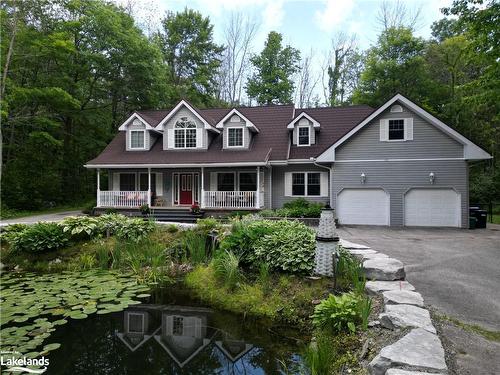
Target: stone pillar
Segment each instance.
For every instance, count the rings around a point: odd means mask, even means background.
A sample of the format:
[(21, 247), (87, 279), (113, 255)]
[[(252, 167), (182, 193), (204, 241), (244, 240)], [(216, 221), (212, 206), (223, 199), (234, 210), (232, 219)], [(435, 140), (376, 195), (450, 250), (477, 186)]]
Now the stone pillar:
[(339, 242), (339, 238), (336, 233), (335, 219), (334, 210), (329, 207), (322, 209), (316, 239), (317, 241), (315, 259), (315, 268), (314, 273), (325, 276), (334, 276), (335, 264), (337, 248)]

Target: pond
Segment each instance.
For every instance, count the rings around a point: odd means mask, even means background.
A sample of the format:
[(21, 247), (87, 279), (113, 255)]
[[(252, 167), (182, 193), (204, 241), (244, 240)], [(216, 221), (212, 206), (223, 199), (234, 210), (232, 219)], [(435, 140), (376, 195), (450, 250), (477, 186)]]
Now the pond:
[(157, 289), (140, 299), (142, 303), (131, 305), (119, 311), (108, 311), (104, 314), (90, 314), (82, 319), (68, 319), (68, 324), (58, 325), (42, 343), (46, 346), (61, 344), (47, 356), (50, 362), (46, 374), (211, 374), (258, 374), (299, 373), (302, 367), (301, 349), (308, 338), (297, 331), (275, 326), (262, 320), (248, 319), (233, 314), (212, 309), (192, 297), (181, 283), (170, 287)]

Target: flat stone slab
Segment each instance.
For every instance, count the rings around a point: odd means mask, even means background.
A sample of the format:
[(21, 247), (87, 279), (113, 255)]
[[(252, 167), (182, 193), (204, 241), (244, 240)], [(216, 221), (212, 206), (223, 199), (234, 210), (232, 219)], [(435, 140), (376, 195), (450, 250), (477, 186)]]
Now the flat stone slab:
[(394, 369), (394, 368), (386, 371), (385, 375), (444, 375), (441, 373), (432, 373), (416, 371), (410, 371), (399, 369)]
[(412, 291), (406, 290), (391, 290), (382, 293), (385, 305), (392, 304), (405, 304), (419, 306), (423, 306), (424, 302), (422, 297), (420, 293)]
[(348, 252), (353, 255), (359, 255), (374, 254), (378, 254), (377, 251), (370, 249), (362, 249), (364, 250), (356, 249), (348, 249)]
[(392, 281), (395, 280), (403, 279), (405, 276), (404, 266), (402, 262), (396, 259), (390, 258), (382, 258), (375, 258), (369, 259), (363, 262), (363, 266), (365, 275), (367, 279), (372, 280)]
[(411, 331), (406, 335), (395, 343), (385, 347), (381, 350), (380, 354), (375, 357), (369, 365), (369, 372), (373, 375), (385, 375), (387, 370), (393, 367), (404, 367), (409, 370), (442, 372), (447, 370), (444, 355), (444, 350), (440, 341), (437, 336), (421, 328), (418, 328)]
[(383, 327), (394, 330), (394, 329), (411, 327), (412, 328), (422, 328), (430, 332), (435, 334), (436, 330), (432, 323), (429, 311), (423, 308), (411, 305), (403, 304), (398, 305), (386, 305), (384, 313), (379, 314), (380, 325)]
[(370, 247), (364, 245), (353, 243), (349, 241), (342, 239), (340, 239), (340, 245), (345, 248), (348, 249), (370, 249)]
[(365, 287), (368, 294), (374, 295), (379, 294), (385, 291), (394, 290), (407, 290), (414, 291), (415, 289), (413, 285), (406, 281), (400, 280), (398, 281), (367, 281)]

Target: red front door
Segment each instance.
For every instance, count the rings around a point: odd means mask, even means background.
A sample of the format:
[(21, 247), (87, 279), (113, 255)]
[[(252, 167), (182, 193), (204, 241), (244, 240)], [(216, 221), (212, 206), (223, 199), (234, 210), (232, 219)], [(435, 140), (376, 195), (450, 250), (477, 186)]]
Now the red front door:
[(180, 195), (179, 193), (180, 204), (185, 205), (189, 204), (190, 206), (193, 202), (193, 175), (191, 174), (180, 174)]

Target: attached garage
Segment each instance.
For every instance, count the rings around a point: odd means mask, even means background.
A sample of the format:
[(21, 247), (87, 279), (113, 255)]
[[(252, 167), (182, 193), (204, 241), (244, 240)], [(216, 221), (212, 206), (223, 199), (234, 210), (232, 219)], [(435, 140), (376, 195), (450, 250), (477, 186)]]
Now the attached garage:
[(337, 214), (340, 224), (378, 225), (389, 225), (390, 210), (389, 207), (389, 194), (382, 189), (376, 188), (357, 189), (353, 188), (346, 188), (339, 192), (336, 202)]
[(404, 226), (428, 226), (451, 227), (460, 227), (461, 223), (460, 214), (460, 195), (455, 190), (446, 188), (441, 189), (439, 188), (432, 189), (420, 188), (410, 189), (405, 195), (404, 200)]

